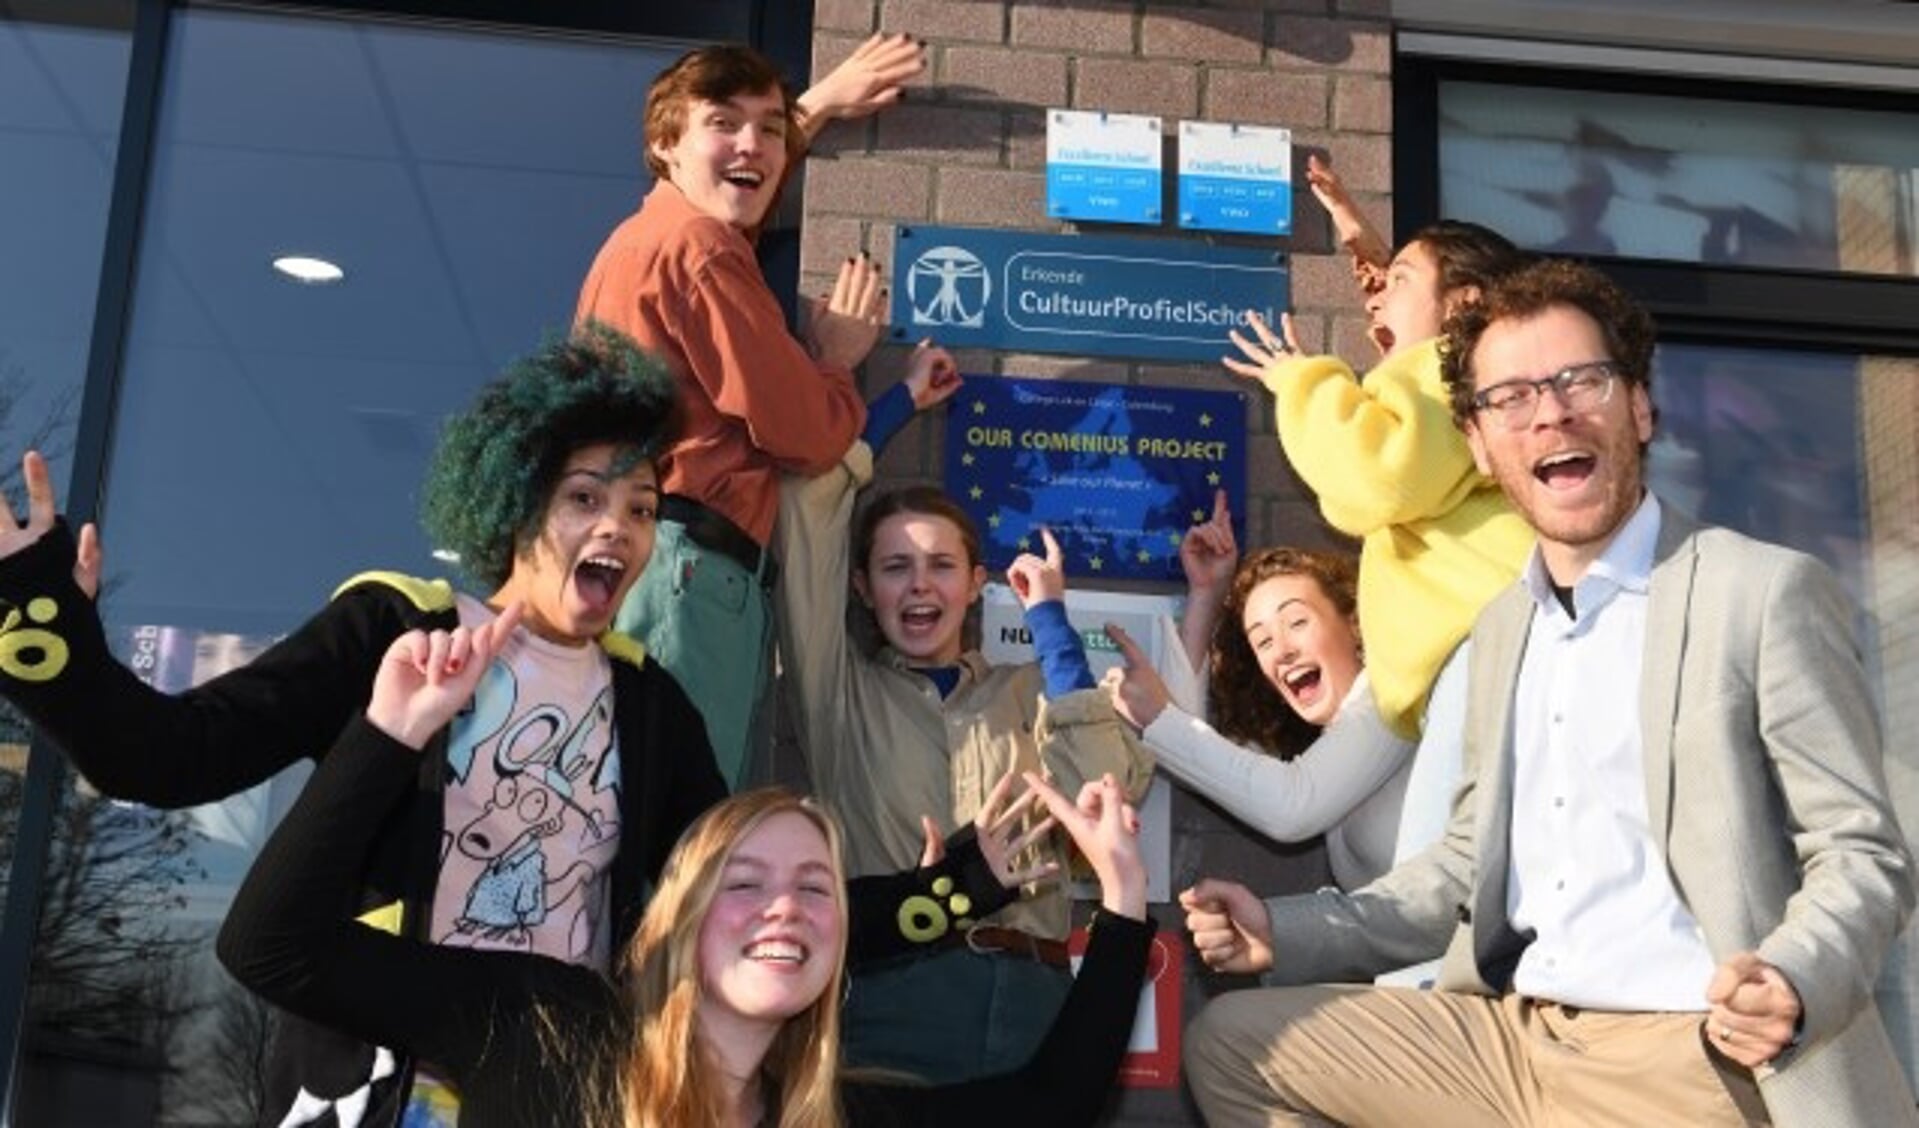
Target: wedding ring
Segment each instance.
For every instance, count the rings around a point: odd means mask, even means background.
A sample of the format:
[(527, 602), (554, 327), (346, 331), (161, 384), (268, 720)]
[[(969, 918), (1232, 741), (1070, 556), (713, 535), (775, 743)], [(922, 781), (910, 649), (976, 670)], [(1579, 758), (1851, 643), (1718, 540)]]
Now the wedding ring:
[(1734, 1031), (1728, 1026), (1722, 1025), (1719, 1029), (1719, 1036), (1722, 1041), (1729, 1044), (1734, 1039)]

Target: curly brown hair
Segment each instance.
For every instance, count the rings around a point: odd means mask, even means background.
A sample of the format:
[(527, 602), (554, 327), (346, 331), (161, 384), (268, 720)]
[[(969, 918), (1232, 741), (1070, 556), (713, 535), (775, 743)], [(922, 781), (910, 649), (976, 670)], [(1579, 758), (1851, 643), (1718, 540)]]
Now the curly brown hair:
[(1479, 302), (1465, 305), (1446, 321), (1440, 351), (1442, 375), (1449, 392), (1453, 418), (1462, 431), (1473, 416), (1475, 387), (1472, 359), (1483, 333), (1495, 321), (1532, 318), (1555, 306), (1565, 306), (1581, 311), (1597, 324), (1620, 377), (1651, 392), (1652, 362), (1657, 327), (1644, 307), (1604, 274), (1586, 265), (1563, 259), (1544, 259), (1530, 264), (1484, 288)]
[(1293, 759), (1310, 745), (1320, 731), (1290, 708), (1261, 671), (1245, 632), (1243, 620), (1246, 603), (1255, 587), (1276, 576), (1297, 575), (1311, 577), (1341, 615), (1355, 615), (1357, 564), (1350, 555), (1284, 547), (1264, 549), (1247, 556), (1238, 568), (1215, 625), (1210, 650), (1210, 696), (1213, 727), (1231, 740), (1258, 745), (1283, 759)]

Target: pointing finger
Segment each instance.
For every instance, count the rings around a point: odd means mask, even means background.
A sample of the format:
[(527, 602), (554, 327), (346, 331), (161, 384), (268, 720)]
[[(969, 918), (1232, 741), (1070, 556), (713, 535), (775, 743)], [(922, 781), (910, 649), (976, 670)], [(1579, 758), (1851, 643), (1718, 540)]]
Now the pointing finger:
[(1040, 530), (1045, 549), (1045, 562), (1048, 567), (1056, 569), (1061, 567), (1063, 560), (1063, 553), (1060, 545), (1049, 526), (1042, 526)]
[(1104, 625), (1104, 631), (1108, 638), (1119, 648), (1123, 660), (1128, 667), (1139, 667), (1147, 664), (1146, 656), (1138, 645), (1125, 630), (1116, 624), (1109, 622)]

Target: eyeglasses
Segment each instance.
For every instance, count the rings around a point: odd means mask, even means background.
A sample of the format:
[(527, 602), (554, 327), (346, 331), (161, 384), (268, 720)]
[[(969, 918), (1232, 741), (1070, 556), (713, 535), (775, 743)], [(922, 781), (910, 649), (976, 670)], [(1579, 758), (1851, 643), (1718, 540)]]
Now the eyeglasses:
[(1571, 365), (1543, 378), (1508, 380), (1478, 391), (1470, 400), (1475, 411), (1495, 417), (1510, 431), (1527, 427), (1534, 418), (1542, 395), (1550, 388), (1567, 410), (1577, 412), (1588, 411), (1608, 403), (1619, 374), (1619, 366), (1610, 359)]

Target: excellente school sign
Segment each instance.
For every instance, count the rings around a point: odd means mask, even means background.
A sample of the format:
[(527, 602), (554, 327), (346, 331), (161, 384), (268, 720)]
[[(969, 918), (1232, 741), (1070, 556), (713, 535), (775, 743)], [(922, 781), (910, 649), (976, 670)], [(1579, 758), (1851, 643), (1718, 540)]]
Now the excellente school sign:
[(1059, 354), (1211, 362), (1229, 353), (1228, 330), (1243, 325), (1249, 309), (1274, 322), (1289, 305), (1289, 272), (1277, 252), (1164, 240), (1052, 235), (944, 227), (901, 227), (896, 239), (890, 333), (898, 341), (931, 338), (948, 347), (970, 346)]

